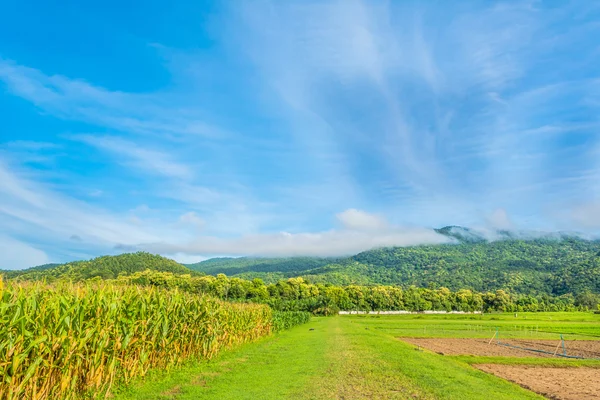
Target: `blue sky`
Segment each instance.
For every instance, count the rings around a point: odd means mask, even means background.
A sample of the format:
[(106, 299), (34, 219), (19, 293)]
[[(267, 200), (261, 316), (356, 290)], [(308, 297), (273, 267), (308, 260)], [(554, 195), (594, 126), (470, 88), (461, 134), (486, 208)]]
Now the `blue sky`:
[(0, 268), (15, 268), (135, 250), (156, 252), (187, 262), (217, 255), (348, 255), (375, 246), (444, 242), (430, 228), (453, 224), (481, 229), (566, 230), (596, 234), (600, 226), (600, 7), (593, 2), (452, 2), (342, 1), (174, 2), (66, 2), (60, 7), (40, 1), (7, 2), (0, 11)]

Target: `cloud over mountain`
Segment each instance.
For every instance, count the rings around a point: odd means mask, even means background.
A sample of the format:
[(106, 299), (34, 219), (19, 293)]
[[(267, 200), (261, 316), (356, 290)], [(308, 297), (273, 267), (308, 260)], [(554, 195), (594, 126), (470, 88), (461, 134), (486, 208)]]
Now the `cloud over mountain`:
[[(500, 231), (525, 232), (581, 231), (591, 236), (600, 232), (600, 142), (598, 117), (600, 109), (600, 54), (597, 50), (600, 9), (584, 0), (552, 5), (541, 2), (472, 2), (461, 4), (420, 2), (310, 1), (215, 3), (209, 8), (189, 1), (147, 11), (133, 19), (102, 16), (89, 4), (69, 4), (57, 9), (14, 3), (0, 24), (0, 100), (3, 118), (0, 139), (0, 239), (6, 247), (19, 242), (39, 258), (60, 261), (141, 247), (186, 256), (217, 254), (347, 254), (371, 247), (443, 242), (451, 239), (426, 227), (460, 225), (494, 239)], [(15, 260), (0, 253), (0, 266)], [(52, 26), (40, 25), (38, 20), (53, 20)]]

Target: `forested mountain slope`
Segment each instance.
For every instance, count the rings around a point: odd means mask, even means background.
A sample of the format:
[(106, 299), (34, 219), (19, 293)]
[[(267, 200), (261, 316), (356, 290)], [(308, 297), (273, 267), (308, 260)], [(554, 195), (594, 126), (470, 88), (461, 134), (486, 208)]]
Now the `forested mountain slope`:
[(6, 278), (33, 279), (31, 280), (65, 278), (75, 280), (80, 280), (98, 277), (104, 279), (113, 279), (117, 277), (121, 274), (130, 274), (143, 271), (148, 269), (163, 272), (170, 272), (176, 274), (198, 274), (173, 260), (164, 257), (143, 252), (139, 252), (114, 256), (103, 256), (87, 261), (77, 261), (59, 265), (49, 266), (41, 266), (19, 271), (5, 271)]
[(215, 275), (219, 273), (223, 273), (229, 276), (251, 273), (283, 273), (310, 270), (340, 261), (342, 258), (295, 257), (283, 258), (268, 258), (252, 257), (226, 258), (214, 258), (194, 264), (185, 264), (188, 268), (208, 274)]
[[(504, 240), (492, 242), (466, 243), (455, 245), (446, 245), (377, 249), (358, 254), (342, 266), (345, 275), (358, 275), (372, 283), (384, 283), (388, 284), (401, 282), (405, 285), (413, 284), (418, 286), (437, 285), (445, 286), (453, 290), (468, 288), (485, 291), (500, 288), (522, 293), (546, 293), (561, 294), (587, 290), (600, 291), (600, 259), (598, 255), (600, 248), (599, 242), (576, 239), (550, 240), (544, 239), (526, 241), (522, 240)], [(321, 279), (328, 279), (326, 272)]]
[(383, 248), (366, 251), (348, 258), (317, 258), (313, 257), (267, 258), (246, 257), (238, 258), (216, 258), (185, 266), (167, 258), (142, 252), (115, 256), (106, 256), (87, 261), (79, 261), (56, 266), (49, 265), (37, 267), (22, 271), (7, 271), (3, 274), (8, 278), (33, 279), (47, 279), (64, 278), (79, 280), (97, 277), (105, 279), (110, 279), (150, 269), (155, 271), (197, 275), (207, 274), (214, 275), (223, 273), (228, 276), (247, 279), (260, 278), (269, 284), (293, 277), (302, 277), (310, 282), (340, 285), (390, 285), (428, 287), (446, 287), (451, 290), (470, 289), (481, 292), (503, 289), (515, 293), (536, 295), (541, 294), (561, 295), (569, 293), (576, 294), (590, 291), (600, 294), (600, 242), (559, 234), (550, 235), (530, 240), (517, 239), (515, 234), (503, 233), (500, 240), (490, 241), (469, 228), (447, 227), (437, 231), (455, 240), (454, 244)]
[[(366, 251), (349, 258), (339, 259), (325, 265), (313, 267), (314, 263), (321, 263), (323, 259), (317, 261), (280, 264), (280, 261), (264, 259), (259, 263), (252, 263), (245, 259), (218, 259), (218, 270), (205, 267), (216, 261), (210, 260), (194, 265), (195, 269), (211, 274), (222, 272), (244, 278), (261, 278), (268, 282), (275, 282), (280, 279), (301, 276), (313, 282), (330, 283), (341, 285), (352, 284), (373, 284), (431, 286), (443, 286), (455, 290), (466, 288), (482, 291), (501, 289), (530, 294), (543, 293), (560, 295), (566, 293), (576, 293), (588, 290), (600, 293), (600, 242), (580, 239), (572, 237), (535, 239), (531, 240), (507, 239), (490, 242), (471, 237), (456, 244), (382, 248)], [(248, 263), (241, 268), (240, 263)]]

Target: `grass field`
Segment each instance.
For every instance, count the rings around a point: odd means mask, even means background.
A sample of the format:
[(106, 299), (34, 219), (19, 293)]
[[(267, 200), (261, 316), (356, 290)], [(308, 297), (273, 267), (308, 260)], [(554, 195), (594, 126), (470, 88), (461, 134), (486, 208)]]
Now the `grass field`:
[(590, 340), (600, 340), (600, 316), (592, 313), (574, 312), (564, 313), (518, 313), (516, 317), (513, 313), (477, 315), (398, 315), (388, 316), (384, 315), (352, 316), (358, 320), (368, 321), (369, 327), (400, 337), (433, 337), (480, 338), (491, 337), (498, 330), (501, 335), (511, 337), (536, 338), (541, 339), (556, 338), (558, 334), (563, 334), (565, 339)]
[(442, 356), (428, 351), (416, 351), (414, 347), (397, 339), (402, 336), (425, 337), (489, 337), (499, 326), (501, 332), (509, 332), (529, 338), (539, 335), (545, 338), (548, 333), (563, 332), (589, 338), (600, 335), (600, 316), (589, 313), (541, 313), (537, 314), (504, 314), (480, 316), (461, 315), (344, 316), (315, 319), (310, 323), (222, 354), (212, 361), (191, 365), (164, 373), (155, 373), (143, 381), (118, 394), (117, 399), (313, 399), (365, 399), (369, 398), (392, 399), (418, 398), (427, 399), (536, 399), (542, 397), (509, 382), (473, 368), (471, 364), (486, 363), (558, 366), (587, 366), (600, 367), (600, 361), (584, 360), (525, 358), (517, 360), (507, 357)]

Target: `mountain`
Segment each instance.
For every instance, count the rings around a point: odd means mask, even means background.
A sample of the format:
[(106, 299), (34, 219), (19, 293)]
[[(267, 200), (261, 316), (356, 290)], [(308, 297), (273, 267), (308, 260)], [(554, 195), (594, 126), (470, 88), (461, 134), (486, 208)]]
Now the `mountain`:
[(52, 279), (65, 278), (77, 281), (97, 277), (104, 279), (111, 279), (115, 278), (121, 274), (130, 274), (148, 269), (163, 272), (170, 272), (176, 274), (199, 274), (172, 260), (164, 257), (143, 252), (139, 252), (112, 256), (104, 256), (85, 261), (77, 261), (64, 264), (51, 264), (18, 271), (5, 271), (4, 275), (8, 278), (30, 279), (34, 280), (41, 279)]
[[(192, 268), (210, 274), (221, 273), (246, 279), (259, 278), (271, 282), (299, 276), (316, 283), (373, 285), (377, 284), (427, 287), (431, 285), (449, 287), (452, 291), (467, 288), (479, 291), (504, 289), (519, 293), (536, 294), (544, 293), (558, 295), (587, 291), (600, 292), (600, 242), (582, 239), (566, 234), (526, 235), (522, 233), (500, 232), (496, 235), (500, 240), (490, 241), (475, 231), (459, 227), (440, 228), (439, 233), (454, 238), (455, 244), (428, 245), (404, 247), (393, 247), (369, 250), (348, 258), (330, 259), (309, 258), (273, 259), (240, 258), (234, 259), (212, 259), (196, 264)], [(516, 237), (539, 237), (525, 240)]]
[(475, 243), (486, 242), (487, 240), (484, 235), (473, 230), (468, 228), (457, 226), (447, 226), (439, 229), (434, 229), (437, 233), (446, 236), (459, 242), (466, 243)]
[(507, 240), (536, 240), (534, 239), (544, 240), (581, 239), (591, 241), (592, 239), (580, 233), (559, 231), (560, 232), (548, 232), (529, 230), (516, 230), (494, 229), (488, 229), (480, 230), (458, 226), (447, 226), (439, 229), (434, 229), (438, 234), (446, 236), (459, 243), (477, 243)]
[(296, 257), (278, 258), (245, 257), (233, 258), (228, 258), (215, 258), (192, 264), (186, 264), (187, 267), (193, 270), (208, 274), (215, 275), (221, 273), (230, 276), (238, 276), (243, 277), (247, 275), (250, 276), (256, 273), (260, 273), (264, 276), (269, 276), (270, 280), (276, 280), (282, 277), (287, 273), (315, 269), (337, 262), (342, 258)]
[(79, 280), (97, 277), (108, 279), (149, 269), (177, 274), (212, 275), (223, 273), (230, 277), (249, 279), (262, 278), (267, 284), (294, 277), (302, 277), (310, 282), (341, 285), (391, 285), (427, 287), (446, 287), (452, 290), (470, 289), (482, 292), (503, 289), (516, 293), (537, 295), (544, 294), (558, 295), (591, 292), (600, 293), (600, 241), (584, 239), (572, 234), (563, 233), (545, 234), (526, 232), (498, 232), (482, 234), (469, 228), (451, 226), (438, 229), (438, 233), (451, 237), (454, 243), (448, 244), (380, 248), (362, 252), (351, 257), (335, 258), (302, 257), (276, 258), (243, 257), (239, 258), (216, 258), (185, 266), (167, 258), (142, 252), (138, 253), (99, 257), (88, 261), (79, 261), (56, 266), (41, 266), (22, 271), (7, 271), (3, 274), (8, 278), (31, 279), (49, 279), (64, 278)]
[[(356, 275), (362, 280), (372, 283), (426, 286), (432, 284), (445, 286), (453, 290), (468, 288), (480, 291), (492, 290), (500, 288), (522, 293), (550, 293), (560, 295), (565, 293), (586, 290), (600, 291), (600, 259), (597, 255), (600, 248), (600, 242), (571, 238), (566, 239), (535, 239), (529, 240), (507, 239), (490, 242), (465, 242), (453, 245), (446, 245), (385, 248), (372, 250), (358, 254), (345, 264), (344, 276)], [(324, 280), (329, 280), (326, 274), (317, 278)], [(337, 270), (338, 275), (343, 271)]]
[(45, 264), (33, 267), (28, 270), (32, 271), (36, 271), (34, 270), (41, 271), (51, 269), (57, 267), (61, 265), (62, 264), (54, 263), (47, 263), (49, 264)]

